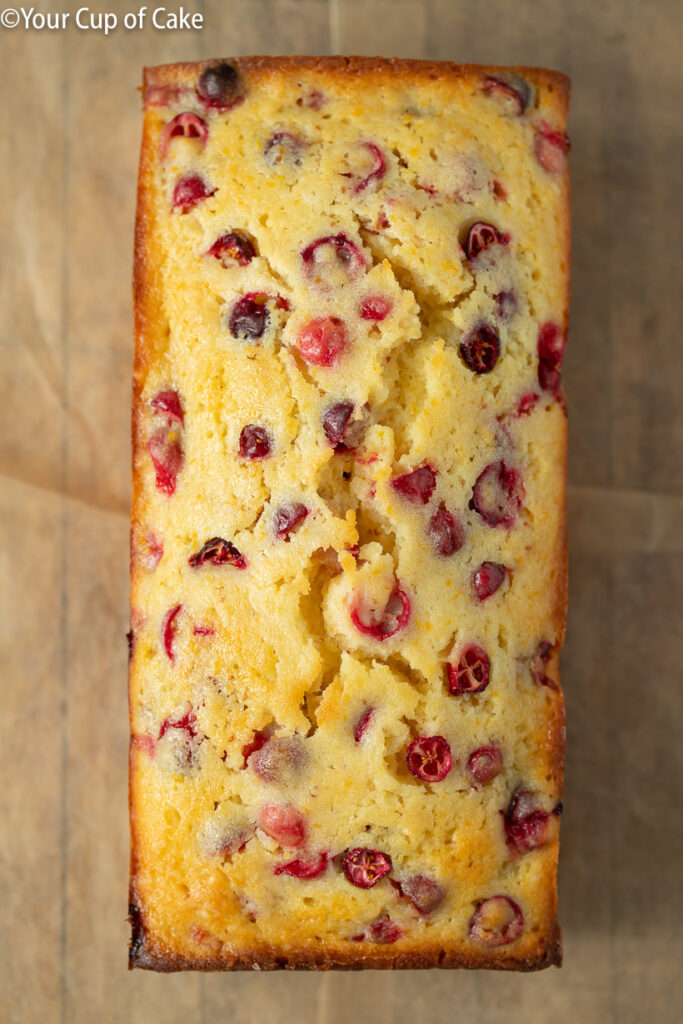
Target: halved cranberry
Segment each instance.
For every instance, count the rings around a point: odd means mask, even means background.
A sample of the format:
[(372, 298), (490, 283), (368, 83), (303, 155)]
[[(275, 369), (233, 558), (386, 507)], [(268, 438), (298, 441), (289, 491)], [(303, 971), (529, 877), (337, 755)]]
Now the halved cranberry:
[(370, 295), (362, 301), (359, 312), (361, 318), (373, 321), (383, 321), (389, 314), (393, 306), (392, 300), (385, 296), (379, 295)]
[(439, 883), (424, 875), (419, 874), (393, 883), (403, 897), (407, 899), (421, 915), (426, 915), (437, 909), (443, 902), (447, 892)]
[(209, 249), (206, 254), (217, 258), (226, 268), (234, 265), (247, 266), (256, 255), (256, 251), (254, 245), (246, 236), (239, 232), (230, 232), (220, 236)]
[(490, 677), (490, 660), (486, 651), (480, 646), (476, 644), (471, 644), (463, 650), (456, 667), (448, 662), (447, 669), (450, 693), (454, 695), (472, 694), (481, 692), (489, 685)]
[(515, 292), (511, 290), (502, 291), (493, 296), (496, 306), (496, 314), (499, 320), (504, 322), (509, 320), (515, 315), (518, 305), (517, 298)]
[(370, 155), (372, 163), (371, 169), (356, 185), (354, 189), (354, 193), (359, 193), (367, 189), (370, 184), (380, 180), (386, 172), (386, 162), (382, 153), (378, 146), (374, 143), (370, 142), (364, 142), (361, 147), (366, 149)]
[(197, 95), (205, 106), (225, 111), (237, 105), (244, 97), (244, 88), (241, 77), (236, 68), (225, 61), (205, 68), (200, 75), (197, 84)]
[(446, 508), (446, 504), (442, 503), (429, 520), (427, 530), (430, 541), (437, 554), (443, 557), (448, 557), (455, 553), (462, 548), (465, 539), (464, 528), (458, 519)]
[(255, 731), (251, 741), (243, 746), (241, 751), (243, 758), (243, 768), (247, 768), (247, 763), (251, 754), (261, 749), (268, 740), (269, 738), (268, 734), (262, 731)]
[(406, 593), (402, 591), (397, 583), (392, 591), (384, 608), (380, 609), (374, 609), (369, 607), (361, 600), (356, 601), (351, 608), (350, 615), (353, 624), (360, 632), (377, 640), (383, 641), (393, 636), (407, 625), (410, 617), (411, 606), (410, 601)]
[(555, 323), (547, 322), (539, 329), (537, 347), (539, 363), (538, 370), (538, 379), (540, 387), (558, 397), (561, 387), (561, 370), (566, 342), (566, 336)]
[(151, 399), (150, 404), (154, 411), (161, 415), (165, 415), (170, 421), (176, 421), (183, 425), (184, 421), (184, 415), (178, 392), (174, 390), (170, 389), (164, 391), (160, 391)]
[(510, 570), (502, 564), (489, 561), (485, 561), (476, 569), (472, 575), (472, 581), (475, 592), (479, 600), (482, 601), (493, 595), (500, 587), (504, 581)]
[(141, 557), (146, 568), (151, 571), (155, 569), (163, 556), (164, 551), (163, 540), (159, 538), (153, 532), (149, 532), (143, 535), (141, 542)]
[(200, 567), (206, 565), (218, 566), (231, 565), (238, 569), (244, 569), (248, 566), (246, 559), (231, 542), (219, 537), (215, 537), (207, 541), (198, 552), (187, 559), (191, 567)]
[(165, 652), (170, 661), (173, 663), (175, 659), (174, 644), (177, 627), (176, 619), (181, 610), (182, 605), (178, 604), (167, 611), (162, 621), (161, 634)]
[(392, 870), (392, 862), (389, 855), (377, 850), (369, 848), (356, 848), (347, 852), (343, 859), (343, 871), (348, 881), (359, 888), (366, 889), (373, 887), (378, 881)]
[(354, 404), (351, 402), (338, 402), (328, 408), (323, 415), (322, 422), (323, 430), (328, 441), (331, 446), (336, 449), (345, 447), (342, 442), (350, 419), (354, 410)]
[(469, 923), (469, 932), (471, 940), (488, 947), (496, 947), (509, 944), (518, 938), (523, 931), (524, 921), (521, 909), (517, 903), (509, 897), (504, 895), (496, 895), (480, 902)]
[(336, 317), (322, 317), (311, 320), (301, 328), (297, 336), (296, 345), (302, 356), (307, 363), (320, 366), (330, 366), (335, 364), (343, 353), (347, 345), (348, 339), (344, 321)]
[(476, 222), (469, 230), (465, 245), (465, 250), (468, 260), (473, 260), (482, 252), (494, 244), (506, 244), (510, 237), (500, 232), (493, 225), (483, 222)]
[(272, 449), (272, 442), (269, 432), (263, 428), (253, 424), (249, 424), (242, 429), (239, 441), (239, 453), (241, 458), (256, 459), (262, 459), (270, 456)]
[(377, 919), (369, 924), (363, 932), (351, 937), (351, 941), (365, 941), (377, 944), (389, 944), (393, 943), (402, 937), (404, 933), (403, 929), (386, 915), (382, 915)]
[(267, 804), (261, 808), (258, 817), (258, 823), (262, 831), (286, 848), (295, 848), (300, 846), (305, 842), (307, 831), (307, 821), (305, 816), (291, 805)]
[(547, 641), (542, 641), (530, 662), (530, 670), (535, 683), (540, 686), (546, 686), (557, 691), (558, 687), (556, 682), (546, 675), (546, 667), (552, 652), (552, 645)]
[(189, 737), (194, 738), (198, 734), (196, 717), (193, 711), (189, 710), (185, 715), (176, 720), (166, 719), (162, 722), (159, 733), (158, 739), (161, 739), (169, 729), (175, 729), (184, 731), (188, 733)]
[(327, 236), (317, 239), (304, 248), (301, 253), (305, 271), (308, 276), (321, 275), (323, 280), (326, 267), (332, 264), (343, 271), (347, 281), (351, 282), (362, 274), (366, 268), (365, 258), (356, 245), (343, 233)]
[(473, 780), (479, 784), (485, 784), (499, 775), (503, 766), (503, 759), (500, 748), (493, 746), (477, 748), (468, 758), (467, 769)]
[(276, 511), (273, 521), (273, 525), (275, 536), (279, 539), (288, 540), (290, 533), (309, 515), (309, 510), (301, 503), (291, 503), (279, 507)]
[(276, 865), (274, 869), (274, 875), (286, 874), (291, 877), (303, 879), (308, 879), (316, 877), (322, 873), (326, 868), (328, 861), (328, 854), (323, 852), (316, 857), (296, 859)]
[(270, 323), (270, 315), (267, 305), (268, 295), (264, 293), (247, 293), (237, 300), (233, 306), (228, 321), (228, 327), (233, 337), (240, 340), (255, 341), (262, 337)]
[(440, 736), (421, 737), (411, 742), (407, 749), (406, 756), (407, 765), (412, 774), (424, 781), (433, 783), (443, 781), (450, 772), (452, 765), (452, 759), (450, 746), (446, 740)]
[(191, 175), (179, 179), (174, 188), (172, 203), (173, 209), (185, 214), (200, 202), (214, 194), (217, 189), (210, 189), (206, 182), (199, 176)]
[(184, 112), (177, 115), (165, 125), (160, 138), (160, 159), (165, 160), (168, 154), (171, 139), (181, 136), (200, 140), (201, 150), (205, 147), (208, 136), (208, 128), (204, 120), (192, 112)]
[(531, 89), (528, 83), (520, 76), (513, 74), (507, 74), (499, 76), (487, 75), (484, 81), (484, 92), (488, 95), (492, 95), (501, 99), (509, 108), (511, 113), (521, 116), (525, 111), (531, 99)]
[(436, 472), (428, 463), (410, 472), (391, 479), (390, 483), (393, 489), (409, 502), (419, 504), (427, 504), (436, 486)]
[(305, 140), (291, 133), (283, 131), (279, 131), (271, 135), (264, 145), (263, 154), (266, 162), (269, 166), (274, 167), (280, 164), (301, 165), (301, 154), (308, 144)]
[(149, 437), (148, 448), (155, 469), (157, 489), (170, 496), (175, 492), (178, 474), (182, 468), (184, 456), (178, 429), (161, 428)]
[(498, 360), (500, 352), (500, 343), (498, 335), (494, 328), (483, 322), (466, 335), (460, 344), (459, 349), (466, 366), (473, 372), (477, 374), (483, 374), (491, 372), (494, 368)]
[(353, 727), (353, 733), (355, 742), (360, 742), (372, 719), (375, 713), (375, 709), (371, 707), (364, 711)]
[(547, 812), (538, 806), (539, 794), (529, 790), (519, 789), (514, 793), (507, 809), (500, 812), (503, 818), (505, 836), (508, 847), (513, 853), (520, 855), (540, 847), (553, 838), (557, 831), (557, 820), (562, 812), (559, 803), (552, 812)]
[(539, 163), (548, 173), (555, 174), (563, 173), (566, 168), (566, 155), (570, 149), (570, 140), (565, 133), (555, 131), (544, 121), (540, 121), (536, 127), (534, 142), (534, 153)]
[(501, 460), (487, 466), (478, 477), (473, 488), (473, 495), (470, 505), (484, 520), (489, 526), (509, 529), (513, 526), (524, 495), (524, 488), (519, 472)]
[(302, 770), (307, 760), (307, 755), (302, 740), (297, 736), (275, 736), (271, 737), (258, 749), (252, 753), (248, 759), (248, 766), (261, 780), (269, 784), (277, 784), (293, 780)]

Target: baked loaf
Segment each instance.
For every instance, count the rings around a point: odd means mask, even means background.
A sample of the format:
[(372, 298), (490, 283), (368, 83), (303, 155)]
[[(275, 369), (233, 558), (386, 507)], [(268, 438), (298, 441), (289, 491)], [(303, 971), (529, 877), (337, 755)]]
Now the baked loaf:
[(454, 966), (534, 969), (561, 962), (555, 878), (565, 731), (557, 662), (565, 624), (566, 567), (565, 528), (566, 417), (560, 378), (568, 308), (567, 79), (554, 72), (359, 58), (245, 58), (147, 69), (135, 258), (134, 491), (132, 531), (131, 718), (131, 965), (160, 970)]

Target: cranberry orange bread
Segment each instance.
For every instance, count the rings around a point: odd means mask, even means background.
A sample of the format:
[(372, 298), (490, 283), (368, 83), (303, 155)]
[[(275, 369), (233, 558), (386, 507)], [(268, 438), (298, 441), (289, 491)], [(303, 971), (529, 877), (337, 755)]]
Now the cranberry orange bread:
[(565, 732), (557, 662), (565, 624), (565, 508), (566, 420), (560, 373), (567, 326), (568, 276), (567, 79), (553, 72), (358, 58), (245, 58), (147, 69), (136, 241), (131, 670), (132, 965), (160, 970), (452, 966), (534, 969), (561, 962), (555, 879)]

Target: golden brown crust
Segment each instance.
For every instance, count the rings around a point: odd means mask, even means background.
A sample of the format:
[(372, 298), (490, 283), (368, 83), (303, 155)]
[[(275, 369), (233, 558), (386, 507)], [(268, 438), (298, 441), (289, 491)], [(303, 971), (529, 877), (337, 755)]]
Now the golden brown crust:
[[(472, 955), (436, 948), (413, 953), (344, 951), (319, 953), (300, 948), (286, 954), (264, 946), (249, 954), (225, 953), (192, 958), (161, 948), (147, 932), (137, 892), (137, 837), (131, 743), (131, 767), (129, 791), (131, 832), (130, 918), (132, 934), (128, 966), (168, 973), (181, 970), (285, 970), (463, 968), (533, 971), (562, 963), (561, 933), (554, 920), (557, 897), (554, 876), (545, 938), (540, 941), (536, 955), (524, 957), (482, 953)], [(539, 68), (459, 65), (453, 63), (362, 57), (260, 57), (231, 58), (229, 62), (255, 82), (276, 72), (309, 72), (342, 82), (354, 77), (372, 85), (400, 76), (403, 82), (472, 80), (504, 70), (516, 72), (554, 95), (551, 105), (563, 128), (569, 104), (569, 80), (564, 74)], [(155, 141), (145, 128), (140, 161), (137, 216), (135, 229), (134, 286), (136, 348), (133, 387), (133, 487), (132, 530), (137, 524), (141, 489), (140, 454), (142, 446), (141, 395), (145, 374), (163, 340), (164, 326), (159, 317), (161, 306), (158, 276), (161, 255), (149, 245), (154, 235), (153, 166)], [(204, 68), (217, 62), (211, 59), (200, 62), (167, 64), (144, 69), (143, 94), (146, 98), (167, 87), (191, 89)], [(549, 671), (558, 680), (557, 659), (566, 629), (567, 571), (566, 514), (557, 559), (559, 568), (554, 620), (555, 639)], [(562, 790), (565, 726), (563, 698), (558, 692), (549, 726), (553, 768), (559, 794)], [(562, 245), (569, 265), (569, 187), (566, 183)], [(569, 281), (567, 276), (564, 330), (568, 330)], [(559, 458), (566, 476), (567, 452), (565, 447)], [(131, 579), (134, 574), (131, 542)]]

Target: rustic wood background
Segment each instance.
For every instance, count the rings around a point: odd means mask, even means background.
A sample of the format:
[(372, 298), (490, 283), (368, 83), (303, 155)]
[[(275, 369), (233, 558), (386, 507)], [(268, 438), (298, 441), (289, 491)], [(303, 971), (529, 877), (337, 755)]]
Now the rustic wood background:
[[(204, 13), (203, 31), (57, 31), (0, 28), (1, 129), (0, 222), (0, 528), (2, 539), (0, 741), (0, 1022), (77, 1024), (98, 1022), (342, 1024), (359, 1020), (397, 1024), (458, 1019), (484, 1024), (610, 1024), (678, 1024), (683, 1017), (680, 959), (683, 828), (680, 819), (683, 553), (681, 168), (683, 91), (680, 0), (301, 0), (187, 0), (187, 9)], [(159, 976), (126, 972), (126, 897), (128, 842), (126, 779), (127, 512), (129, 499), (129, 402), (132, 347), (130, 276), (140, 104), (136, 90), (143, 64), (246, 53), (330, 53), (338, 52), (545, 65), (567, 71), (574, 81), (571, 119), (574, 232), (572, 331), (565, 376), (571, 411), (570, 503), (571, 585), (570, 627), (563, 665), (569, 720), (568, 766), (561, 866), (561, 918), (565, 934), (566, 967), (535, 976), (423, 972), (310, 975)], [(104, 0), (91, 6), (123, 14), (138, 4)], [(79, 4), (52, 0), (49, 8), (75, 11)]]

